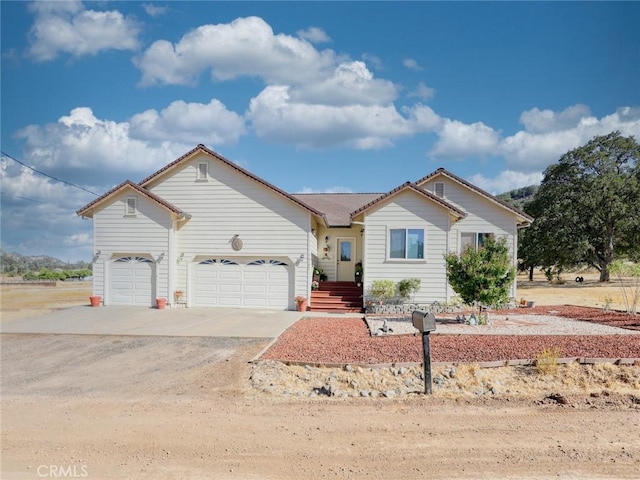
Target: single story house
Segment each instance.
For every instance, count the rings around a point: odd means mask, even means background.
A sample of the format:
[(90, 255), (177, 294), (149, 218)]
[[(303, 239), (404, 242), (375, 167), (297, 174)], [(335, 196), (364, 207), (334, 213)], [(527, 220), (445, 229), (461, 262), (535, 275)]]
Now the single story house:
[[(362, 284), (364, 288), (348, 306), (360, 308), (371, 282), (380, 279), (400, 280), (417, 277), (422, 281), (414, 300), (419, 303), (446, 302), (455, 294), (448, 284), (443, 254), (452, 251), (459, 252), (468, 245), (479, 246), (487, 234), (506, 237), (516, 263), (518, 229), (529, 225), (532, 218), (450, 172), (441, 168), (415, 182), (408, 182), (386, 193), (289, 194), (202, 145), (198, 146), (138, 183), (126, 181), (78, 210), (78, 216), (93, 219), (93, 294), (102, 297), (103, 305), (131, 305), (154, 306), (157, 298), (165, 298), (170, 306), (225, 306), (270, 309), (295, 309), (298, 295), (307, 298), (312, 309), (341, 310), (323, 302), (320, 293), (312, 296), (313, 268), (323, 269), (330, 290), (342, 284), (353, 287), (356, 267), (363, 266)], [(515, 284), (511, 296), (517, 296)]]

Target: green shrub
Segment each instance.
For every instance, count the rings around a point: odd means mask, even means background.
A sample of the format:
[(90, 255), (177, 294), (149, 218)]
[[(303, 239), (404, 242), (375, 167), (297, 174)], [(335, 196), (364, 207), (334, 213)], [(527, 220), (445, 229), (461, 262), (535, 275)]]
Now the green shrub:
[(391, 280), (376, 280), (371, 283), (370, 295), (377, 301), (382, 302), (386, 302), (390, 300), (395, 296), (396, 288), (395, 283)]

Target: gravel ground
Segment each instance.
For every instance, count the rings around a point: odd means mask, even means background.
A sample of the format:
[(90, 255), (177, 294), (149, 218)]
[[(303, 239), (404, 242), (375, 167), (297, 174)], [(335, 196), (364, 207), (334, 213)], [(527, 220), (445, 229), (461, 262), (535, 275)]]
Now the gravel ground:
[[(360, 318), (305, 318), (293, 325), (260, 357), (266, 359), (314, 364), (385, 364), (420, 363), (423, 358), (421, 337), (417, 335), (395, 335), (380, 337), (371, 336), (365, 322)], [(511, 330), (511, 334), (482, 335), (474, 334), (445, 334), (437, 332), (430, 336), (432, 362), (487, 362), (526, 359), (535, 359), (544, 349), (557, 349), (559, 358), (640, 359), (640, 336), (632, 334), (548, 334), (541, 326), (537, 334), (522, 335), (517, 332), (531, 327), (519, 326)], [(586, 328), (583, 322), (575, 322), (582, 329)], [(477, 331), (485, 326), (468, 327)], [(565, 309), (562, 314), (568, 314), (569, 310)], [(593, 316), (589, 321), (596, 322)]]
[[(500, 312), (490, 314), (488, 325), (468, 325), (464, 323), (458, 323), (455, 316), (436, 316), (436, 333), (443, 334), (503, 335), (638, 335), (640, 332), (615, 326), (605, 325), (593, 322), (574, 320), (553, 315), (535, 314), (526, 315)], [(403, 317), (371, 316), (367, 315), (365, 320), (372, 335), (407, 334), (420, 333), (413, 327), (411, 318)], [(388, 333), (384, 333), (384, 325), (386, 321)]]

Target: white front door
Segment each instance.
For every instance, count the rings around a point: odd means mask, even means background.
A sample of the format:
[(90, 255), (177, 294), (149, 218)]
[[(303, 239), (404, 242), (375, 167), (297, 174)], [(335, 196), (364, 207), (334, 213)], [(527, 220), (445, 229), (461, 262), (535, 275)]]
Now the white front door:
[(344, 281), (353, 282), (355, 273), (355, 250), (354, 252), (355, 242), (353, 238), (337, 238), (337, 281)]

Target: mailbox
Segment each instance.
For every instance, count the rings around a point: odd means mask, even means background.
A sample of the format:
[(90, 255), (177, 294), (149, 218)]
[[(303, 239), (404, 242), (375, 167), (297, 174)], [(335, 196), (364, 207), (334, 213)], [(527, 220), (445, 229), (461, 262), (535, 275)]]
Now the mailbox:
[(412, 315), (413, 326), (422, 333), (428, 333), (436, 330), (436, 321), (435, 317), (433, 313), (428, 313), (421, 311), (415, 310)]

